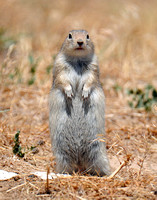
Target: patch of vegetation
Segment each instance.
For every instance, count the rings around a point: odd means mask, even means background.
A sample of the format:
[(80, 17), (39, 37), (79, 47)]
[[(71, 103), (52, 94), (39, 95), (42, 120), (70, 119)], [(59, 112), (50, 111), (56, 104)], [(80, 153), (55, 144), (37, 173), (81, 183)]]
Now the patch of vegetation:
[[(49, 64), (46, 69), (47, 74), (49, 75), (53, 67), (53, 65), (54, 64)], [(52, 63), (54, 63), (55, 57), (56, 59), (56, 54), (52, 56)]]
[[(28, 151), (32, 151), (33, 153), (37, 153), (38, 151), (37, 147), (36, 149), (37, 146), (35, 146), (27, 147), (27, 151), (25, 151), (25, 148), (22, 148), (20, 144), (19, 135), (20, 135), (20, 131), (17, 131), (17, 132), (14, 137), (14, 141), (15, 145), (13, 147), (13, 153), (18, 156), (22, 158), (23, 156), (24, 158), (25, 153), (29, 152)], [(23, 151), (21, 150), (23, 149)]]
[(155, 103), (157, 103), (157, 91), (153, 86), (149, 84), (149, 85), (146, 86), (143, 90), (141, 89), (128, 89), (127, 92), (128, 95), (131, 96), (131, 100), (129, 101), (128, 102), (129, 106), (133, 108), (143, 108), (147, 111), (151, 111), (152, 109), (152, 105)]
[(10, 79), (13, 80), (16, 78), (17, 78), (17, 83), (22, 83), (22, 74), (19, 68), (17, 67), (15, 67), (14, 72), (10, 73), (9, 76)]
[(46, 70), (47, 74), (51, 74), (50, 73), (53, 67), (53, 65), (51, 64), (47, 66)]
[(116, 84), (113, 86), (113, 89), (117, 92), (122, 91), (122, 87), (120, 85)]
[(2, 51), (8, 49), (10, 45), (15, 44), (17, 42), (15, 38), (10, 36), (7, 36), (6, 32), (7, 32), (4, 28), (0, 27), (0, 51)]
[(19, 137), (20, 131), (17, 131), (17, 132), (14, 137), (14, 141), (15, 145), (13, 147), (13, 153), (20, 157), (24, 157), (25, 153), (22, 152), (22, 148), (20, 144)]
[(28, 58), (30, 65), (30, 73), (31, 77), (28, 81), (28, 85), (30, 85), (34, 84), (36, 79), (35, 75), (37, 67), (39, 62), (39, 58), (35, 59), (33, 55), (31, 53), (28, 57)]

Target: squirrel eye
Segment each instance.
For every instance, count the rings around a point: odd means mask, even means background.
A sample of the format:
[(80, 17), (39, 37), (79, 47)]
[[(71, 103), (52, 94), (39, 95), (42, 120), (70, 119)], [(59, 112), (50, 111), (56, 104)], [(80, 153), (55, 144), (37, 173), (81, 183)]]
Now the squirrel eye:
[(72, 39), (72, 35), (73, 34), (69, 33), (69, 39)]
[(87, 39), (89, 39), (89, 35), (87, 35)]

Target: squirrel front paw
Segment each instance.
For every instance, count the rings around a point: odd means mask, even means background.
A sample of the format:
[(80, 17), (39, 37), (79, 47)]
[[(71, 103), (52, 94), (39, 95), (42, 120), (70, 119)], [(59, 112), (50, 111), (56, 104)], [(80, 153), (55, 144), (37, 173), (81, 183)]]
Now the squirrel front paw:
[(83, 87), (82, 94), (82, 98), (85, 99), (89, 98), (90, 93), (90, 89), (84, 88)]
[(70, 85), (66, 87), (64, 91), (67, 97), (70, 98), (74, 97), (73, 90), (72, 92), (72, 87)]

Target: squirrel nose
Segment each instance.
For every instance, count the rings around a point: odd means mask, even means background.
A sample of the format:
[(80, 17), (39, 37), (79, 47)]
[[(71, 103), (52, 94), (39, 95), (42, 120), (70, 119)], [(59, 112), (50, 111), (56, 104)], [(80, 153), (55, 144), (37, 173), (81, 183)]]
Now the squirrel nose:
[(82, 40), (78, 40), (77, 43), (80, 47), (83, 45), (83, 41)]

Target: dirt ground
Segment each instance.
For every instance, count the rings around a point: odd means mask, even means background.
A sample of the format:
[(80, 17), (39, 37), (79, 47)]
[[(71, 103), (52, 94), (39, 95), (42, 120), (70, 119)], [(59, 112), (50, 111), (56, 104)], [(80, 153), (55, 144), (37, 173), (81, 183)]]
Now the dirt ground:
[[(133, 109), (128, 106), (128, 97), (126, 93), (126, 88), (144, 88), (147, 84), (151, 84), (157, 89), (157, 69), (156, 65), (157, 55), (157, 24), (156, 1), (130, 1), (114, 0), (110, 1), (94, 0), (81, 1), (76, 2), (71, 0), (64, 1), (36, 0), (33, 1), (8, 0), (4, 1), (0, 1), (0, 170), (18, 173), (18, 177), (3, 181), (0, 181), (0, 199), (4, 200), (17, 199), (78, 199), (82, 200), (89, 199), (116, 199), (120, 200), (131, 199), (142, 199), (157, 200), (157, 112), (147, 112), (142, 109)], [(101, 80), (106, 98), (106, 109), (105, 119), (107, 152), (109, 157), (112, 172), (118, 170), (118, 173), (110, 177), (82, 176), (78, 174), (68, 177), (60, 177), (50, 180), (46, 190), (46, 181), (38, 177), (30, 174), (36, 171), (45, 171), (49, 168), (50, 172), (54, 172), (55, 163), (51, 148), (48, 118), (48, 97), (52, 82), (52, 71), (54, 58), (57, 53), (69, 30), (82, 28), (88, 30), (95, 45), (95, 49), (99, 59)], [(25, 156), (21, 158), (13, 154), (14, 137), (18, 130), (20, 131), (20, 143), (22, 150), (26, 151)], [(37, 151), (30, 151), (31, 146), (37, 146)], [(114, 90), (116, 84), (122, 88), (118, 91)], [(4, 34), (2, 30), (6, 30)]]

